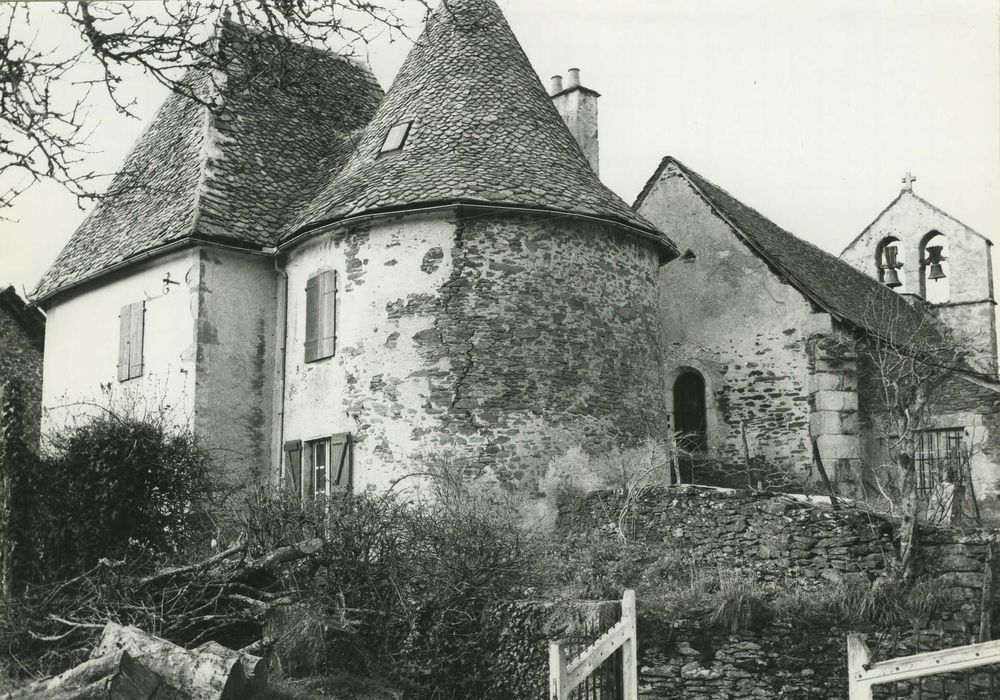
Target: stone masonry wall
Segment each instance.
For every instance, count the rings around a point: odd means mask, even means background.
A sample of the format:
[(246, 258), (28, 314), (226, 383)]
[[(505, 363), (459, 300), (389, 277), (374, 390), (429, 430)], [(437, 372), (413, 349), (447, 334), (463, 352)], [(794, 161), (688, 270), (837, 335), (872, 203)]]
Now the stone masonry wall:
[[(847, 697), (846, 636), (849, 632), (869, 632), (871, 648), (877, 646), (875, 634), (891, 633), (898, 647), (878, 650), (882, 658), (977, 642), (984, 606), (992, 616), (991, 639), (1000, 633), (996, 588), (987, 581), (996, 578), (996, 532), (921, 528), (918, 575), (941, 596), (938, 607), (916, 637), (909, 624), (899, 629), (853, 629), (801, 620), (770, 618), (756, 629), (734, 633), (715, 627), (704, 616), (666, 617), (638, 601), (639, 626), (640, 698), (653, 699), (743, 700), (749, 698), (785, 698), (830, 700)], [(822, 584), (855, 581), (859, 584), (877, 577), (894, 553), (892, 524), (847, 506), (839, 510), (783, 495), (691, 486), (651, 489), (637, 502), (634, 533), (654, 553), (658, 546), (681, 547), (691, 558), (784, 590), (823, 591)], [(614, 537), (607, 513), (614, 512), (621, 494), (604, 492), (567, 506), (560, 512), (559, 527), (576, 533), (595, 531)], [(914, 688), (900, 688), (901, 697), (912, 697)]]
[(807, 477), (812, 459), (810, 427), (810, 399), (813, 343), (832, 332), (832, 321), (826, 313), (818, 313), (806, 299), (749, 249), (675, 170), (669, 167), (644, 199), (639, 212), (658, 225), (688, 255), (665, 266), (659, 277), (667, 408), (673, 411), (673, 383), (684, 368), (693, 368), (704, 376), (706, 384), (708, 454), (698, 456), (730, 463), (745, 464), (745, 452), (795, 472), (799, 479)]
[(0, 384), (7, 376), (14, 376), (20, 379), (24, 394), (23, 398), (28, 413), (26, 423), (28, 434), (36, 439), (39, 430), (42, 389), (42, 374), (43, 352), (30, 338), (18, 321), (0, 308)]
[(389, 319), (429, 312), (436, 319), (433, 326), (414, 337), (431, 387), (425, 410), (441, 422), (425, 434), (428, 441), (455, 452), (472, 468), (499, 468), (501, 478), (532, 486), (548, 460), (576, 441), (593, 450), (665, 435), (656, 314), (657, 257), (651, 246), (604, 225), (561, 217), (489, 215), (474, 211), (457, 217), (450, 276), (434, 298), (408, 296)]
[[(439, 455), (475, 471), (490, 467), (500, 479), (532, 487), (551, 457), (579, 444), (596, 452), (613, 444), (631, 444), (666, 432), (656, 317), (658, 258), (652, 245), (604, 224), (560, 216), (468, 212), (402, 216), (315, 236), (291, 252), (288, 259), (288, 330), (283, 440), (308, 440), (342, 431), (354, 435), (355, 489), (385, 484), (407, 473), (425, 471), (425, 462)], [(336, 356), (316, 362), (304, 362), (302, 351), (305, 319), (304, 290), (307, 278), (322, 268), (338, 272)]]
[(856, 471), (861, 455), (861, 446), (859, 412), (858, 367), (852, 340), (848, 337), (829, 335), (816, 339), (812, 346), (812, 363), (809, 382), (810, 424), (810, 434), (815, 442), (828, 477), (835, 483), (848, 479)]
[[(720, 563), (731, 569), (743, 572), (756, 580), (808, 587), (819, 582), (876, 577), (894, 551), (889, 524), (859, 511), (841, 512), (790, 497), (760, 492), (684, 485), (667, 489), (653, 489), (642, 495), (636, 505), (633, 527), (636, 539), (656, 546), (665, 543), (685, 548), (692, 560), (712, 565)], [(615, 512), (616, 494), (597, 493), (578, 505), (560, 511), (559, 525), (577, 533), (595, 529), (611, 533), (614, 528), (607, 518), (607, 512)]]

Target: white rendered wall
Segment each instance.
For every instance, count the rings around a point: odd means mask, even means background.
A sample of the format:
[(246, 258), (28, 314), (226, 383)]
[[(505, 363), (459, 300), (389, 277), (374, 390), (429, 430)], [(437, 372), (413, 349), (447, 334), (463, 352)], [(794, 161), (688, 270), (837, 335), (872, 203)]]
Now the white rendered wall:
[[(43, 377), (43, 430), (64, 425), (74, 418), (100, 409), (88, 405), (124, 407), (131, 404), (139, 413), (166, 408), (171, 419), (178, 424), (190, 425), (193, 418), (195, 367), (195, 325), (198, 283), (198, 252), (188, 249), (137, 266), (126, 273), (107, 277), (95, 284), (61, 295), (48, 308)], [(118, 381), (119, 315), (121, 306), (146, 299), (142, 376), (123, 382)], [(163, 279), (168, 275), (180, 285), (169, 285), (169, 292), (164, 294)]]
[[(443, 214), (376, 222), (366, 229), (321, 234), (290, 251), (286, 265), (288, 277), (288, 313), (282, 441), (315, 439), (347, 431), (354, 436), (354, 489), (386, 488), (393, 480), (414, 470), (421, 453), (420, 429), (433, 429), (439, 422), (423, 410), (430, 394), (428, 378), (415, 370), (424, 366), (413, 336), (435, 326), (432, 313), (390, 318), (389, 308), (419, 294), (435, 297), (451, 273), (451, 254), (455, 233), (455, 222)], [(310, 363), (304, 362), (305, 290), (308, 278), (326, 268), (337, 272), (337, 344), (335, 356)], [(395, 399), (390, 405), (367, 398), (377, 393), (384, 396), (387, 382)], [(430, 267), (423, 262), (430, 250), (439, 263)]]

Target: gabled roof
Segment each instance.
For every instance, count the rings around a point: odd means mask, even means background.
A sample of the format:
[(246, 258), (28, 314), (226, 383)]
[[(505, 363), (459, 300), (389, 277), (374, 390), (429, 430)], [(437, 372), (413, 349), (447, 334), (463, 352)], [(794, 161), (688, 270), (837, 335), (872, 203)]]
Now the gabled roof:
[[(444, 0), (431, 17), (345, 167), (325, 183), (285, 238), (317, 226), (361, 215), (445, 204), (470, 203), (502, 207), (518, 207), (584, 215), (624, 225), (659, 242), (665, 258), (677, 255), (668, 239), (601, 183), (562, 120), (494, 0)], [(387, 134), (394, 125), (412, 122), (402, 150), (379, 154)]]
[(638, 197), (634, 206), (638, 208), (667, 168), (673, 164), (692, 187), (750, 249), (812, 303), (841, 321), (881, 337), (894, 334), (894, 330), (880, 326), (890, 320), (916, 330), (916, 341), (924, 340), (929, 347), (939, 347), (942, 341), (936, 320), (928, 313), (912, 305), (890, 289), (859, 271), (839, 258), (793, 235), (672, 157), (664, 158)]
[(44, 347), (45, 327), (46, 319), (43, 313), (35, 307), (31, 306), (23, 299), (18, 294), (14, 286), (11, 285), (0, 291), (0, 307), (18, 323), (34, 346), (41, 351)]
[(847, 244), (841, 252), (841, 256), (845, 253), (859, 240), (891, 209), (904, 197), (908, 197), (918, 202), (939, 215), (953, 222), (970, 233), (983, 239), (990, 246), (994, 245), (990, 239), (946, 212), (910, 190), (903, 189), (861, 232)]
[[(128, 156), (105, 196), (83, 222), (31, 295), (39, 302), (64, 289), (104, 273), (144, 253), (187, 241), (210, 240), (253, 249), (276, 244), (280, 229), (311, 193), (313, 183), (341, 166), (350, 150), (352, 134), (369, 121), (383, 93), (369, 68), (336, 54), (287, 42), (274, 65), (254, 66), (243, 49), (249, 33), (240, 26), (225, 20), (220, 33), (220, 51), (232, 51), (238, 59), (223, 61), (227, 72), (222, 82), (221, 108), (214, 109), (173, 93), (168, 97)], [(204, 73), (190, 76), (193, 91), (204, 96), (213, 87)]]

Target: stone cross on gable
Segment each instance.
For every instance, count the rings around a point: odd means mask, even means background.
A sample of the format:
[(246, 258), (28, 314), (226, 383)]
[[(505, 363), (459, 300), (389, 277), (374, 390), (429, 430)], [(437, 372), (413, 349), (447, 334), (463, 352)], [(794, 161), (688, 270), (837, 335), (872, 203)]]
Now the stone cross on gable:
[(918, 179), (908, 171), (902, 179), (903, 187), (904, 191), (913, 191), (913, 183)]

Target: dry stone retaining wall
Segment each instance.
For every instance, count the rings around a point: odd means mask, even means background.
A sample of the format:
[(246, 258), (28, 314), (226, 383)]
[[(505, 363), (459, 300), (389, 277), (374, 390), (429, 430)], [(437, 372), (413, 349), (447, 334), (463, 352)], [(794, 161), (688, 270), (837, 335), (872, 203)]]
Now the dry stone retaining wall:
[[(890, 525), (884, 521), (859, 511), (840, 512), (787, 496), (739, 490), (692, 486), (652, 489), (639, 497), (631, 523), (636, 539), (652, 544), (666, 544), (684, 548), (694, 558), (753, 573), (761, 581), (799, 582), (838, 581), (855, 577), (873, 578), (885, 567), (886, 557), (895, 557)], [(613, 528), (606, 515), (617, 511), (620, 495), (606, 492), (594, 494), (578, 505), (562, 509), (561, 524), (578, 532), (596, 528), (610, 533)]]
[[(997, 566), (990, 552), (998, 535), (993, 531), (921, 528), (918, 572), (943, 598), (917, 638), (910, 628), (858, 630), (774, 617), (757, 629), (731, 634), (697, 616), (690, 619), (665, 618), (639, 604), (640, 698), (678, 698), (690, 700), (743, 700), (753, 698), (788, 698), (819, 699), (847, 698), (846, 635), (852, 631), (869, 632), (876, 647), (875, 633), (892, 633), (897, 647), (880, 649), (881, 658), (977, 642), (985, 606), (992, 639), (1000, 630), (996, 591), (985, 572)], [(633, 537), (651, 547), (681, 547), (694, 558), (784, 590), (821, 591), (824, 583), (874, 580), (896, 554), (892, 524), (848, 505), (837, 510), (786, 495), (692, 486), (651, 489), (638, 500), (632, 525)], [(620, 494), (603, 491), (561, 509), (560, 527), (575, 533), (594, 531), (615, 537), (608, 515), (621, 505)]]

